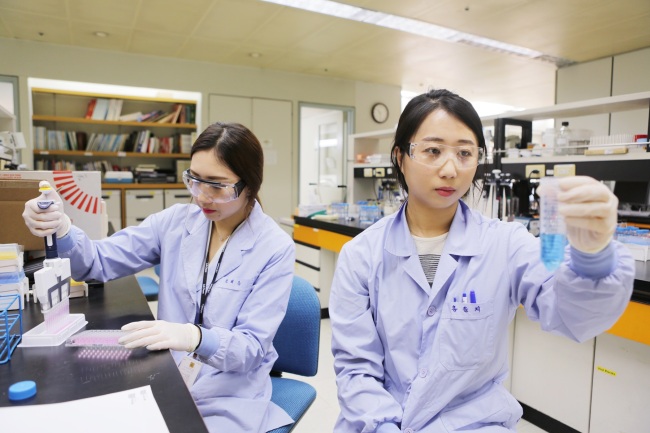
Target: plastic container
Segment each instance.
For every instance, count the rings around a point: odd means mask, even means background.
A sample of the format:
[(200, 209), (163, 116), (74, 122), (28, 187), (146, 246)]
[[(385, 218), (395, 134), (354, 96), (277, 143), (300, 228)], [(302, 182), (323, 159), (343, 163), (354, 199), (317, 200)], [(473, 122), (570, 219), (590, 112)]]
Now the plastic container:
[(339, 220), (346, 220), (348, 217), (348, 210), (349, 206), (348, 203), (340, 202), (338, 203), (333, 203), (330, 205), (331, 213), (337, 215)]
[(556, 137), (555, 142), (555, 155), (566, 155), (570, 154), (569, 144), (571, 139), (571, 131), (569, 128), (569, 122), (564, 121)]
[(362, 224), (371, 224), (379, 220), (380, 216), (380, 210), (378, 206), (373, 204), (363, 204), (359, 206), (359, 222)]
[(553, 271), (557, 269), (563, 261), (565, 247), (567, 243), (566, 234), (566, 229), (563, 217), (559, 214), (558, 209), (557, 195), (559, 191), (558, 179), (551, 177), (543, 177), (540, 181), (540, 185), (543, 185), (544, 193), (540, 198), (540, 229), (541, 251), (541, 259), (545, 266), (549, 271)]

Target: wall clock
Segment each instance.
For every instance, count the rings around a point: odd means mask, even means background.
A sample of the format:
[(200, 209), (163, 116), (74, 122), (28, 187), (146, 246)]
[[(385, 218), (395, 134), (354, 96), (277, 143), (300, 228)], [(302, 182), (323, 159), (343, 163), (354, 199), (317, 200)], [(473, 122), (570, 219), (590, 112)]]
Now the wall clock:
[(371, 109), (371, 116), (374, 121), (378, 123), (382, 123), (386, 122), (389, 116), (389, 111), (387, 106), (383, 103), (375, 103)]

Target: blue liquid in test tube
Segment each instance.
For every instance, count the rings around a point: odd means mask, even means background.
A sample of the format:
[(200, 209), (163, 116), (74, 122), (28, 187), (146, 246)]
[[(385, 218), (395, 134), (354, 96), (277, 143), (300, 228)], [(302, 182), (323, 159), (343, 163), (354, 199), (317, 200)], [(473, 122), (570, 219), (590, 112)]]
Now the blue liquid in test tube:
[(557, 193), (559, 192), (558, 179), (551, 177), (545, 177), (541, 179), (541, 184), (544, 185), (544, 193), (540, 201), (540, 228), (541, 250), (541, 259), (547, 269), (553, 271), (559, 267), (563, 260), (565, 247), (567, 243), (566, 234), (566, 229), (563, 217), (559, 214), (558, 210)]

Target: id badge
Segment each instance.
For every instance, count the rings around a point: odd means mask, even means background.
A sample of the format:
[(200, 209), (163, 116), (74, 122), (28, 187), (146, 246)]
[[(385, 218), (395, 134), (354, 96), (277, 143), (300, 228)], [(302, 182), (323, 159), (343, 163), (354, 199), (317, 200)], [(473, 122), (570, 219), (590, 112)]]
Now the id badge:
[(179, 370), (184, 381), (187, 387), (190, 388), (193, 384), (198, 376), (203, 365), (201, 362), (191, 356), (185, 356), (181, 361), (179, 365)]

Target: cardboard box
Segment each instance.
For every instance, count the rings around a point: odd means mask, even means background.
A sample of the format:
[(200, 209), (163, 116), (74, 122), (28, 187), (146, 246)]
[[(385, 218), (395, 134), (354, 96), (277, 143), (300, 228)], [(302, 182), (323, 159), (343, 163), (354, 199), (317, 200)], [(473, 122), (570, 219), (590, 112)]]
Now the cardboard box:
[(96, 171), (2, 171), (0, 175), (0, 243), (17, 243), (24, 246), (24, 251), (37, 250), (43, 250), (43, 239), (32, 235), (27, 228), (22, 217), (25, 202), (39, 196), (38, 183), (42, 180), (47, 180), (56, 189), (63, 200), (65, 212), (70, 218), (73, 224), (80, 228), (92, 239), (101, 239), (107, 234), (102, 232), (101, 173)]

